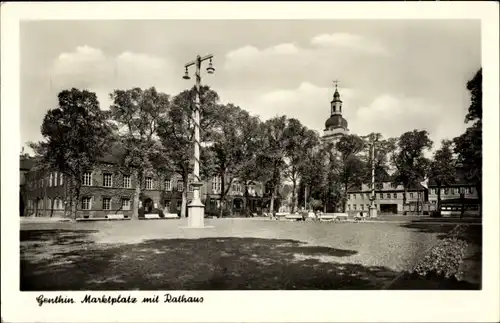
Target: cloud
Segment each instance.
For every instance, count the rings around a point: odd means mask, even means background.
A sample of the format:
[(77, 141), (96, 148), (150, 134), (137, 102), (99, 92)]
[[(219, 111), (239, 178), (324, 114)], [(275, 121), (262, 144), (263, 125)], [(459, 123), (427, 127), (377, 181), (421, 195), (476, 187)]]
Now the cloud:
[(109, 94), (112, 90), (117, 88), (142, 87), (158, 86), (162, 84), (168, 83), (168, 77), (169, 62), (162, 58), (147, 54), (125, 51), (115, 56), (111, 55), (106, 55), (102, 50), (85, 45), (86, 46), (78, 46), (74, 51), (61, 53), (55, 60), (51, 68), (51, 81), (55, 92), (71, 87), (84, 88), (96, 92), (101, 103), (101, 108), (106, 109), (110, 106)]
[(388, 51), (380, 44), (374, 41), (365, 38), (355, 34), (345, 33), (334, 33), (332, 34), (321, 34), (316, 36), (311, 39), (311, 44), (318, 47), (329, 48), (340, 48), (357, 50), (375, 54), (388, 54)]
[[(333, 87), (328, 88), (315, 85), (309, 82), (303, 82), (296, 87), (287, 89), (277, 89), (261, 93), (255, 96), (250, 92), (241, 92), (236, 94), (233, 92), (222, 93), (221, 97), (227, 102), (237, 102), (241, 107), (250, 111), (254, 114), (260, 116), (263, 121), (278, 115), (286, 115), (291, 118), (296, 118), (309, 128), (322, 132), (325, 122), (330, 115), (330, 103), (334, 92)], [(343, 102), (350, 102), (355, 95), (353, 89), (342, 89), (341, 92)]]
[(372, 132), (380, 132), (386, 137), (394, 137), (399, 136), (405, 132), (415, 129), (427, 130), (436, 139), (434, 135), (442, 122), (446, 117), (446, 110), (439, 104), (419, 98), (390, 94), (383, 94), (378, 96), (368, 105), (359, 107), (350, 125), (352, 133), (365, 134)]

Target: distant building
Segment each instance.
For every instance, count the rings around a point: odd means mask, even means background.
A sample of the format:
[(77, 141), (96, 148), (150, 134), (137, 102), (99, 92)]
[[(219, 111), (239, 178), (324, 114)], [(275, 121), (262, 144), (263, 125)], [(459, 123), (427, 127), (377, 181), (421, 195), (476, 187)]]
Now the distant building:
[[(412, 186), (407, 189), (407, 194), (406, 199), (408, 206), (408, 210), (405, 210), (403, 200), (404, 189), (402, 185), (396, 185), (390, 182), (375, 183), (375, 205), (379, 214), (401, 214), (405, 212), (418, 212), (418, 209), (422, 210), (422, 206), (426, 199), (426, 190), (422, 185)], [(347, 211), (352, 213), (359, 212), (368, 212), (370, 204), (371, 190), (371, 184), (362, 184), (359, 189), (348, 190)], [(417, 209), (417, 204), (420, 208)]]

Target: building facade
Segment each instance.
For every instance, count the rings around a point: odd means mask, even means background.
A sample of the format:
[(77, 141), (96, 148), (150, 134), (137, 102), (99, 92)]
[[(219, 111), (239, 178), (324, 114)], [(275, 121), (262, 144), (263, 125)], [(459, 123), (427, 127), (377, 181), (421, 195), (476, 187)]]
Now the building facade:
[[(139, 205), (134, 205), (134, 195), (138, 182), (134, 173), (122, 172), (114, 162), (100, 162), (96, 167), (83, 174), (80, 196), (76, 210), (76, 218), (102, 218), (110, 214), (122, 214), (127, 217), (132, 217), (134, 208), (140, 208), (143, 201), (150, 200), (154, 208), (160, 209), (165, 213), (180, 213), (182, 206), (182, 194), (184, 183), (180, 175), (166, 177), (153, 172), (146, 174), (140, 198)], [(34, 169), (35, 159), (22, 159), (20, 170), (21, 177), (20, 194), (21, 199), (20, 216), (71, 217), (70, 195), (70, 186), (64, 175), (59, 172), (43, 172)], [(269, 205), (269, 197), (264, 186), (259, 183), (252, 183), (245, 185), (234, 179), (232, 184), (226, 183), (229, 189), (225, 198), (225, 214), (242, 215), (244, 210), (250, 213), (259, 213)], [(210, 215), (218, 215), (220, 204), (222, 187), (220, 177), (215, 177), (204, 182), (200, 190), (201, 197), (204, 204), (206, 213)], [(189, 205), (193, 194), (193, 187), (188, 184), (187, 199)], [(275, 202), (279, 205), (279, 196)], [(109, 160), (113, 158), (104, 158)]]
[[(423, 206), (426, 200), (426, 189), (422, 186), (413, 186), (408, 188), (406, 197), (407, 209), (404, 206), (404, 189), (402, 185), (396, 185), (390, 182), (384, 182), (382, 183), (376, 183), (375, 198), (375, 204), (378, 214), (401, 214), (406, 211), (411, 213), (416, 212), (423, 211)], [(372, 193), (370, 184), (362, 184), (359, 189), (349, 190), (347, 197), (347, 211), (351, 213), (363, 212), (368, 212), (371, 201), (370, 200)]]

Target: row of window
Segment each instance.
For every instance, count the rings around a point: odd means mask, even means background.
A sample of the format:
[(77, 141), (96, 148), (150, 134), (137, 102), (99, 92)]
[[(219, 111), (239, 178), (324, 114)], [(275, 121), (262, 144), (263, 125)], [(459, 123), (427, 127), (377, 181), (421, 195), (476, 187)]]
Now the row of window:
[[(103, 173), (103, 187), (113, 187), (113, 174), (109, 173)], [(82, 186), (93, 186), (92, 176), (92, 172), (85, 172), (82, 177)], [(154, 187), (154, 179), (148, 176), (145, 180), (145, 190), (152, 190)], [(131, 175), (123, 175), (123, 181), (122, 188), (131, 188)], [(164, 187), (165, 191), (172, 191), (172, 180), (164, 180)], [(183, 181), (177, 181), (176, 186), (177, 191), (182, 191), (184, 187)], [(190, 192), (194, 191), (192, 185), (189, 185), (188, 188)]]
[[(473, 187), (457, 187), (453, 188), (443, 188), (441, 189), (441, 193), (446, 195), (450, 194), (454, 195), (458, 195), (462, 193), (472, 194), (473, 192)], [(430, 191), (431, 194), (437, 194), (438, 190), (437, 188), (431, 188)]]
[[(390, 199), (397, 199), (398, 197), (403, 198), (403, 193), (397, 194), (399, 193), (379, 193), (378, 196), (381, 199), (385, 199), (383, 198)], [(371, 195), (371, 193), (354, 193), (348, 195), (348, 199), (355, 199), (359, 196), (362, 199), (367, 198), (365, 199), (370, 199)], [(409, 198), (414, 198), (415, 194), (411, 192), (409, 194)], [(375, 194), (375, 198), (377, 198), (377, 194)]]
[(56, 172), (51, 172), (48, 177), (37, 179), (39, 180), (32, 181), (30, 182), (34, 183), (34, 187), (37, 188), (43, 188), (45, 185), (46, 180), (48, 179), (48, 185), (49, 187), (56, 186), (62, 186), (64, 183), (64, 176), (62, 173)]
[[(467, 187), (465, 188), (442, 188), (441, 193), (445, 195), (453, 194), (454, 195), (458, 195), (461, 193), (473, 194), (473, 187)], [(378, 196), (381, 199), (391, 199), (403, 198), (403, 193), (379, 193)], [(359, 196), (362, 200), (364, 198), (369, 199), (372, 193), (360, 193), (356, 194), (354, 193), (348, 195), (348, 199), (355, 199)], [(437, 194), (437, 188), (430, 188), (430, 194)], [(410, 191), (409, 196), (410, 200), (418, 195), (411, 192)], [(377, 198), (377, 193), (374, 197)]]
[[(217, 176), (218, 177), (213, 177), (211, 182), (212, 186), (212, 192), (215, 193), (220, 192), (221, 190), (221, 177)], [(231, 187), (233, 192), (237, 192), (239, 193), (243, 192), (243, 185), (240, 183), (233, 183)], [(249, 191), (250, 191), (254, 188), (249, 187)]]
[[(356, 204), (350, 205), (349, 203), (347, 206), (347, 210), (358, 210), (358, 208)], [(366, 207), (364, 204), (360, 204), (362, 205), (359, 205), (359, 210), (369, 210), (370, 205), (368, 204), (366, 204)], [(375, 207), (377, 207), (377, 204), (374, 204)]]
[[(93, 201), (92, 197), (83, 197), (81, 201), (81, 209), (84, 210), (90, 210), (92, 209)], [(128, 198), (122, 198), (121, 201), (121, 209), (124, 210), (130, 210), (131, 208), (131, 200)], [(111, 198), (104, 197), (103, 199), (102, 197), (102, 209), (105, 210), (111, 210)]]

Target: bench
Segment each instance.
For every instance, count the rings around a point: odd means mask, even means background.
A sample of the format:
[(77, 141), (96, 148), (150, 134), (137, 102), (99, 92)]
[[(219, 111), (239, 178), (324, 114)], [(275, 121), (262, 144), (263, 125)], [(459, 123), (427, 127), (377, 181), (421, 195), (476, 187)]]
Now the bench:
[(159, 214), (153, 213), (151, 214), (146, 214), (144, 215), (144, 219), (178, 219), (179, 218), (177, 214), (173, 213), (164, 214), (164, 217), (162, 218)]
[(320, 214), (318, 217), (320, 221), (344, 221), (348, 219), (348, 214), (346, 213), (329, 213), (325, 214)]
[(127, 216), (122, 215), (124, 214), (108, 214), (104, 217), (107, 219), (112, 220), (119, 220), (124, 219), (129, 217)]
[(303, 216), (299, 214), (287, 214), (286, 216), (285, 214), (285, 219), (293, 221), (300, 221), (304, 220)]

